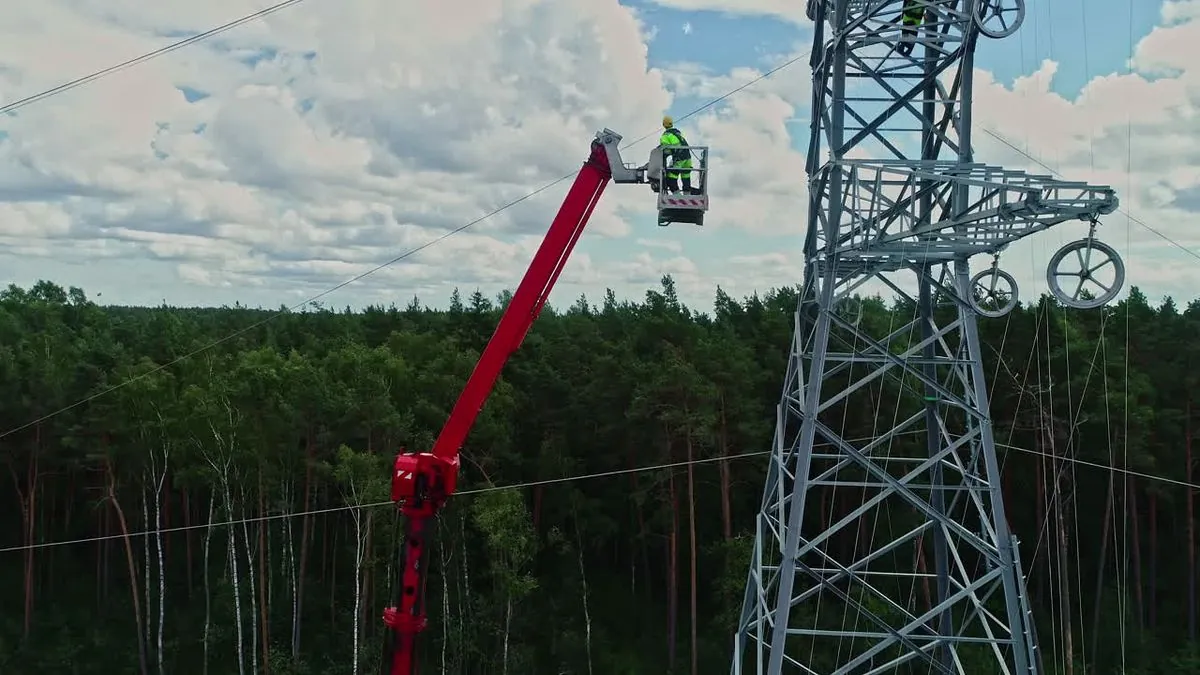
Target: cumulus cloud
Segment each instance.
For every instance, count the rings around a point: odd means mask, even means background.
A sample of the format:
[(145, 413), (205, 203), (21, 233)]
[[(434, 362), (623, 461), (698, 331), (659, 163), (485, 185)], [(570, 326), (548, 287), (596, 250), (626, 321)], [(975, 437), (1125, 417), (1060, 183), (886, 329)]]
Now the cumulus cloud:
[(742, 15), (778, 17), (800, 24), (811, 24), (805, 13), (806, 2), (800, 2), (793, 0), (650, 0), (655, 4), (680, 10), (691, 11), (711, 11)]
[[(1105, 217), (1096, 235), (1117, 249), (1126, 262), (1127, 285), (1138, 285), (1152, 294), (1191, 299), (1200, 280), (1195, 253), (1200, 247), (1200, 231), (1196, 226), (1200, 204), (1200, 141), (1194, 129), (1200, 102), (1200, 73), (1194, 66), (1200, 43), (1200, 1), (1167, 2), (1162, 8), (1162, 23), (1137, 43), (1128, 72), (1097, 75), (1074, 97), (1064, 97), (1053, 90), (1058, 63), (1045, 59), (1034, 72), (1006, 86), (984, 71), (977, 75), (975, 151), (979, 160), (1043, 174), (1049, 169), (1067, 179), (1110, 185), (1118, 191), (1123, 212)], [(1012, 271), (1023, 283), (1023, 298), (1029, 299), (1046, 288), (1043, 269), (1055, 247), (1087, 235), (1087, 224), (1071, 223), (1012, 247), (1005, 255), (1016, 266)]]
[[(794, 148), (794, 138), (803, 136), (809, 127), (796, 124), (807, 120), (812, 78), (805, 57), (806, 51), (778, 57), (761, 69), (739, 67), (728, 73), (716, 73), (700, 65), (686, 64), (667, 70), (666, 79), (674, 91), (698, 99), (716, 99), (748, 82), (759, 81), (726, 100), (726, 104), (679, 123), (692, 144), (710, 146), (710, 193), (714, 217), (709, 219), (713, 228), (735, 228), (755, 234), (795, 234), (805, 227), (807, 212), (805, 156)], [(790, 66), (776, 72), (768, 79), (757, 80), (770, 69), (790, 62)]]
[[(636, 11), (613, 0), (572, 4), (547, 0), (480, 0), (465, 14), (450, 3), (402, 3), (366, 0), (350, 4), (309, 3), (272, 14), (206, 41), (0, 117), (0, 238), (9, 253), (91, 263), (114, 273), (96, 281), (113, 298), (123, 265), (148, 260), (171, 265), (179, 288), (263, 289), (293, 297), (326, 288), (476, 219), (581, 166), (594, 131), (608, 126), (636, 139), (673, 105), (672, 79), (647, 64), (649, 33)], [(171, 8), (126, 0), (49, 0), (6, 8), (0, 24), (0, 100), (9, 101), (128, 59), (261, 8), (248, 0), (219, 0)], [(360, 299), (423, 292), (439, 302), (454, 285), (494, 291), (515, 284), (570, 184), (569, 179), (356, 285)], [(783, 121), (794, 109), (768, 90), (696, 121), (701, 141), (724, 148), (713, 189), (726, 203), (721, 221), (751, 230), (769, 227), (771, 209), (791, 208), (800, 173), (781, 183), (759, 167), (775, 160), (794, 173), (797, 165)], [(671, 271), (701, 279), (707, 272), (675, 250), (671, 258), (632, 255), (625, 265), (593, 265), (585, 241), (565, 273), (562, 283), (595, 292), (607, 285), (632, 290)], [(612, 186), (593, 217), (588, 238), (627, 239), (652, 218), (653, 196), (648, 189)], [(740, 85), (746, 73), (695, 73), (684, 94)], [(631, 149), (626, 161), (643, 162), (651, 142)], [(743, 156), (767, 151), (752, 167), (741, 166)]]
[[(803, 154), (793, 146), (807, 134), (810, 79), (805, 43), (761, 66), (722, 70), (703, 65), (704, 47), (693, 40), (695, 61), (652, 69), (647, 58), (652, 29), (618, 1), (480, 0), (464, 13), (452, 3), (353, 2), (305, 3), (0, 118), (0, 241), (10, 269), (42, 270), (28, 261), (87, 265), (83, 285), (118, 301), (146, 301), (166, 284), (179, 302), (230, 302), (244, 292), (267, 305), (300, 300), (442, 236), (580, 167), (594, 131), (608, 126), (634, 139), (652, 130), (663, 111), (682, 116), (679, 101), (721, 97), (779, 63), (801, 56), (798, 63), (679, 124), (691, 142), (712, 147), (712, 210), (704, 230), (654, 228), (649, 189), (611, 185), (554, 298), (611, 288), (635, 295), (670, 272), (693, 303), (707, 304), (717, 283), (736, 293), (799, 281), (799, 241), (807, 218)], [(1057, 66), (1051, 60), (1010, 86), (978, 73), (977, 121), (1072, 178), (1109, 182), (1121, 190), (1124, 206), (1185, 245), (1200, 245), (1190, 219), (1200, 204), (1200, 153), (1192, 128), (1199, 88), (1193, 60), (1200, 38), (1200, 2), (1164, 4), (1161, 25), (1138, 45), (1133, 73), (1098, 76), (1077, 97), (1063, 98), (1051, 89)], [(121, 0), (42, 0), (0, 10), (0, 102), (13, 100), (136, 56), (262, 7), (251, 0), (214, 0), (177, 6)], [(570, 184), (567, 180), (352, 286), (354, 303), (421, 296), (440, 303), (454, 286), (493, 293), (516, 283)], [(1127, 245), (1131, 279), (1165, 289), (1194, 288), (1200, 268), (1140, 233)], [(656, 0), (677, 9), (776, 16), (802, 25), (804, 3), (787, 0)], [(981, 161), (1046, 170), (979, 130), (974, 141)], [(701, 258), (687, 242), (716, 238), (746, 248)], [(756, 257), (763, 237), (794, 236), (797, 250)], [(619, 262), (600, 263), (592, 242), (619, 242), (626, 252)], [(629, 149), (626, 161), (643, 162), (653, 141)], [(1123, 220), (1111, 218), (1106, 232), (1122, 233)], [(1017, 260), (1049, 255), (1013, 249)], [(1042, 277), (1033, 261), (1021, 281)]]

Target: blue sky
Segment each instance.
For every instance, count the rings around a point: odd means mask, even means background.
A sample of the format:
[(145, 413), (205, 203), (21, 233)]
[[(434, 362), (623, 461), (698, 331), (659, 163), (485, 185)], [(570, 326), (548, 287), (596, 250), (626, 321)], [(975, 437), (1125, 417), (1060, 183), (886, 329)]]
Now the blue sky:
[[(1015, 36), (1001, 40), (983, 40), (977, 55), (977, 65), (994, 73), (1004, 83), (1035, 69), (1040, 61), (1048, 58), (1061, 62), (1055, 89), (1065, 96), (1075, 96), (1087, 80), (1101, 74), (1124, 71), (1132, 46), (1160, 22), (1159, 3), (1148, 0), (1028, 0), (1024, 24)], [(798, 40), (808, 44), (813, 33), (785, 21), (762, 16), (745, 16), (715, 11), (682, 11), (644, 0), (627, 3), (639, 9), (645, 20), (659, 30), (650, 47), (651, 64), (661, 66), (680, 61), (700, 61), (717, 71), (726, 71), (735, 66), (761, 64), (765, 56), (787, 52)], [(691, 25), (691, 34), (684, 33), (683, 25)]]
[[(1127, 72), (1131, 48), (1159, 22), (1159, 11), (1143, 11), (1150, 4), (1139, 0), (1030, 0), (1023, 25), (1016, 35), (1002, 40), (983, 39), (977, 53), (977, 67), (990, 71), (1003, 84), (1010, 87), (1015, 79), (1035, 72), (1045, 59), (1060, 63), (1051, 90), (1067, 99), (1075, 99), (1087, 82), (1101, 75)], [(648, 49), (651, 66), (666, 68), (680, 62), (699, 62), (718, 74), (740, 66), (753, 66), (765, 71), (770, 58), (790, 52), (797, 43), (811, 44), (812, 30), (787, 21), (763, 16), (744, 16), (718, 11), (681, 11), (646, 0), (629, 3), (638, 8), (644, 20), (657, 31)], [(743, 256), (800, 248), (804, 225), (798, 222), (796, 232), (787, 236), (746, 238), (741, 232), (694, 232), (683, 234), (654, 227), (648, 219), (642, 221), (642, 236), (648, 239), (667, 239), (681, 243), (684, 254), (704, 260), (734, 251)], [(590, 241), (585, 250), (611, 264), (629, 253), (626, 241)], [(809, 111), (800, 109), (792, 128), (794, 149), (804, 152)], [(678, 98), (672, 112), (678, 116), (705, 103), (704, 99)], [(713, 172), (736, 171), (737, 167), (713, 166)], [(695, 133), (688, 138), (694, 145), (707, 143)], [(804, 176), (797, 176), (797, 190), (803, 190)], [(806, 59), (790, 68), (809, 68)], [(683, 132), (690, 133), (687, 122), (680, 123)], [(1130, 22), (1130, 7), (1139, 5)]]
[[(24, 109), (22, 132), (0, 120), (0, 155), (5, 150), (4, 137), (20, 132), (20, 152), (0, 159), (0, 182), (6, 170), (27, 181), (29, 173), (60, 162), (59, 174), (79, 182), (80, 196), (39, 205), (41, 214), (22, 213), (30, 222), (0, 228), (0, 235), (17, 236), (24, 248), (0, 249), (0, 267), (9, 271), (6, 279), (26, 285), (42, 277), (104, 293), (105, 301), (139, 303), (221, 304), (234, 302), (271, 307), (293, 303), (437, 235), (406, 241), (386, 238), (364, 257), (339, 257), (335, 249), (354, 255), (353, 248), (287, 247), (294, 240), (341, 236), (331, 231), (305, 231), (293, 222), (306, 217), (318, 224), (342, 207), (352, 222), (362, 201), (353, 196), (329, 197), (299, 192), (246, 206), (227, 184), (211, 198), (206, 190), (232, 173), (250, 175), (256, 157), (251, 149), (199, 147), (221, 141), (213, 126), (224, 128), (227, 139), (263, 139), (266, 144), (281, 125), (239, 109), (238, 81), (295, 97), (294, 106), (316, 130), (323, 121), (317, 113), (341, 96), (364, 96), (351, 93), (369, 78), (331, 82), (341, 73), (315, 69), (316, 74), (284, 64), (317, 59), (326, 70), (338, 59), (364, 58), (367, 65), (439, 60), (429, 54), (438, 46), (418, 44), (435, 30), (408, 24), (342, 45), (336, 32), (313, 30), (342, 9), (346, 19), (371, 31), (386, 4), (383, 0), (351, 0), (345, 5), (316, 0), (274, 15), (270, 22), (243, 26), (221, 38), (236, 46), (237, 53), (216, 49), (217, 41), (191, 46), (154, 61)], [(249, 0), (224, 0), (218, 5), (170, 9), (140, 4), (145, 0), (124, 0), (103, 18), (57, 0), (47, 0), (56, 7), (52, 20), (38, 17), (41, 4), (0, 11), (0, 40), (17, 46), (0, 56), (0, 100), (12, 100), (136, 55), (162, 43), (163, 36), (199, 32), (254, 8)], [(1090, 79), (1125, 71), (1131, 48), (1160, 23), (1159, 4), (1144, 0), (1030, 0), (1024, 26), (1011, 39), (981, 41), (976, 64), (1006, 85), (1037, 70), (1045, 59), (1059, 62), (1052, 92), (1072, 101)], [(656, 34), (648, 46), (649, 67), (670, 70), (682, 63), (698, 65), (719, 77), (742, 65), (765, 69), (779, 56), (808, 48), (812, 32), (786, 19), (715, 11), (683, 11), (667, 5), (717, 6), (721, 0), (627, 0)], [(648, 277), (671, 271), (672, 255), (686, 256), (695, 268), (693, 305), (707, 307), (717, 281), (738, 273), (721, 267), (726, 258), (789, 252), (797, 263), (804, 222), (776, 204), (771, 216), (783, 224), (783, 234), (765, 235), (727, 227), (656, 227), (650, 218), (636, 219), (632, 236), (606, 237), (594, 232), (580, 243), (577, 255), (589, 255), (600, 268), (617, 268), (649, 250), (658, 251), (651, 261), (618, 291), (622, 295), (640, 295)], [(478, 248), (479, 261), (502, 255), (507, 264), (504, 273), (478, 275), (479, 264), (455, 261), (454, 245), (439, 244), (413, 257), (412, 265), (443, 266), (442, 277), (418, 292), (428, 304), (443, 304), (453, 284), (468, 292), (479, 286), (516, 285), (529, 253), (496, 252), (516, 239), (501, 232), (491, 244), (492, 254)], [(587, 88), (615, 115), (613, 125), (631, 138), (656, 127), (663, 110), (648, 102), (643, 73), (603, 73), (610, 64), (592, 65)], [(638, 50), (626, 28), (616, 28), (614, 6), (593, 0), (557, 0), (531, 10), (537, 18), (519, 21), (540, 23), (538, 41), (553, 39), (556, 30), (579, 31), (590, 22), (608, 21), (605, 50)], [(169, 220), (241, 206), (244, 212), (277, 212), (275, 226), (282, 233), (272, 242), (260, 236), (205, 232), (200, 239), (170, 238), (179, 232), (195, 237), (190, 223)], [(23, 232), (49, 230), (62, 219), (81, 218), (80, 213), (127, 219), (135, 235), (94, 235), (91, 239), (31, 241)], [(228, 274), (220, 266), (237, 267), (239, 251), (262, 251), (278, 243), (280, 249), (272, 261), (309, 260), (324, 266), (320, 275), (308, 270), (307, 284), (296, 282), (297, 270), (281, 265), (257, 276)], [(503, 201), (494, 187), (483, 180), (477, 187), (488, 196), (467, 201), (462, 210), (448, 208), (449, 195), (418, 197), (393, 196), (396, 202), (429, 203), (449, 210), (438, 216), (469, 221)], [(403, 280), (360, 283), (329, 298), (330, 304), (361, 304), (363, 298), (393, 297), (401, 303), (412, 294)], [(169, 187), (149, 189), (124, 203), (104, 203), (87, 194), (107, 194), (96, 183), (123, 179), (127, 170), (139, 174), (147, 186), (162, 178)], [(143, 160), (126, 156), (131, 147), (115, 142), (127, 131), (135, 141), (168, 128), (186, 129), (191, 137), (154, 140), (155, 157), (171, 166), (147, 169)], [(543, 232), (556, 205), (550, 197), (536, 207), (532, 202), (512, 209), (522, 234)], [(369, 120), (374, 129), (339, 127), (336, 119), (332, 131), (361, 145), (395, 143), (393, 124)], [(730, 164), (713, 163), (712, 174), (729, 176), (761, 172), (752, 156)], [(376, 103), (384, 120), (421, 107), (411, 99), (385, 100), (382, 96)], [(55, 53), (68, 62), (52, 65), (32, 48), (19, 48), (18, 37), (40, 44), (72, 45)], [(802, 154), (809, 113), (802, 106), (791, 121), (794, 151)], [(798, 269), (778, 269), (765, 282), (760, 274), (753, 283), (761, 287), (799, 282)], [(1036, 127), (1062, 121), (1046, 117), (1013, 123), (1016, 139), (1035, 137)], [(78, 132), (79, 161), (68, 147), (49, 159), (38, 154)], [(520, 99), (506, 101), (478, 92), (479, 101), (515, 116)], [(4, 33), (7, 12), (19, 12), (11, 26), (45, 25), (46, 32)], [(677, 97), (670, 112), (677, 117), (705, 102), (697, 98)], [(619, 189), (651, 203), (653, 194), (641, 188), (613, 186), (606, 201), (629, 198), (610, 196)], [(741, 215), (715, 200), (710, 225)], [(294, 157), (312, 138), (296, 137), (283, 143), (280, 152)], [(679, 125), (694, 144), (713, 144), (685, 120)], [(768, 6), (775, 0), (728, 0), (728, 7)], [(580, 291), (571, 287), (554, 294), (554, 304), (569, 303)], [(681, 254), (663, 252), (666, 248), (646, 249), (637, 239), (682, 248)], [(604, 278), (585, 290), (595, 300), (613, 280)], [(803, 199), (805, 175), (795, 172), (793, 195)], [(187, 254), (208, 247), (225, 249), (213, 259)], [(95, 122), (100, 105), (111, 118), (106, 127)], [(180, 102), (172, 102), (158, 80), (167, 80)], [(537, 188), (542, 181), (530, 179), (508, 190)], [(649, 146), (637, 148), (627, 160), (640, 162)], [(68, 255), (59, 252), (71, 242), (84, 254)], [(378, 45), (378, 53), (358, 55), (355, 48)], [(447, 132), (431, 118), (428, 136)], [(577, 142), (565, 141), (555, 167)], [(562, 111), (575, 116), (598, 107), (593, 101), (577, 111)], [(568, 67), (586, 69), (586, 52)], [(328, 144), (313, 153), (348, 151)], [(1187, 258), (1179, 251), (1167, 251), (1176, 264)], [(1128, 284), (1144, 285), (1132, 267)], [(46, 194), (61, 194), (67, 187), (49, 185)], [(1009, 159), (980, 156), (980, 161), (1009, 163)], [(531, 96), (546, 94), (545, 86), (525, 92)], [(1165, 293), (1179, 287), (1158, 279)], [(123, 127), (136, 123), (145, 127), (136, 133)], [(103, 152), (95, 147), (110, 139), (114, 143)], [(123, 255), (107, 258), (103, 252), (119, 249)], [(233, 130), (231, 120), (247, 126), (247, 130)], [(1022, 111), (1005, 109), (1003, 116), (1019, 116)], [(211, 274), (226, 280), (218, 283), (203, 279)], [(1172, 186), (1177, 191), (1194, 189), (1190, 184)], [(442, 89), (454, 89), (443, 73)], [(500, 69), (520, 69), (515, 63), (499, 65)], [(808, 69), (805, 59), (790, 68)], [(95, 156), (100, 160), (96, 166), (84, 165)], [(807, 102), (807, 90), (794, 97)], [(422, 121), (400, 131), (419, 129)], [(482, 92), (486, 76), (475, 85)], [(6, 72), (19, 74), (6, 82)]]

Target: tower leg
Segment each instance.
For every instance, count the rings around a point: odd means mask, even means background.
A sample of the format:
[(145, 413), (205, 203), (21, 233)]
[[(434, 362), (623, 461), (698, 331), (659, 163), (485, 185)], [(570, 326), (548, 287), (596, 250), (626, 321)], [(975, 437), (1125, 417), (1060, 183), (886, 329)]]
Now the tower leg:
[[(932, 267), (921, 270), (909, 320), (878, 339), (866, 333), (822, 299), (814, 329), (806, 331), (798, 311), (786, 387), (779, 406), (775, 440), (735, 650), (734, 673), (884, 673), (910, 661), (916, 672), (973, 674), (978, 672), (1037, 673), (1022, 585), (1001, 498), (998, 466), (988, 413), (975, 315), (963, 304), (956, 309), (936, 300), (964, 296), (969, 278), (944, 268), (937, 278)], [(867, 408), (880, 426), (870, 438), (849, 438), (842, 430), (846, 417)], [(822, 500), (831, 514), (826, 522), (819, 520)]]
[[(1112, 188), (1060, 181), (976, 163), (971, 154), (971, 101), (973, 53), (980, 34), (977, 0), (915, 0), (923, 15), (921, 29), (904, 36), (915, 49), (897, 53), (903, 0), (808, 0), (807, 13), (814, 23), (812, 122), (807, 168), (810, 205), (805, 244), (805, 277), (781, 399), (731, 668), (733, 675), (917, 673), (1035, 675), (1041, 668), (1015, 540), (1006, 519), (967, 261), (1062, 222), (1113, 212), (1117, 203)], [(868, 283), (899, 301), (891, 311), (878, 301), (862, 300), (863, 309), (848, 317), (838, 308)]]

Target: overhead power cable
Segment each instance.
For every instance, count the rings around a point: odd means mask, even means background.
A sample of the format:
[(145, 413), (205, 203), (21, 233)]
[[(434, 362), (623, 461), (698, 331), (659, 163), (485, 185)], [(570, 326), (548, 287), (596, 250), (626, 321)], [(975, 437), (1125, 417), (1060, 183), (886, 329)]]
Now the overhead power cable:
[[(0, 439), (46, 421), (56, 416), (107, 395), (128, 385), (164, 370), (265, 325), (281, 317), (365, 278), (476, 225), (561, 183), (577, 173), (572, 171), (471, 221), (390, 259), (330, 288), (244, 327), (144, 372), (117, 383), (19, 426), (10, 429), (0, 434)], [(741, 85), (677, 118), (681, 120), (689, 118), (719, 103), (769, 77), (808, 56), (807, 52), (788, 60)], [(620, 147), (624, 150), (649, 138), (658, 132), (652, 131)], [(290, 0), (297, 3), (304, 0)]]
[[(1118, 208), (1118, 212), (1125, 216), (1132, 222), (1137, 224), (1196, 259), (1200, 260), (1200, 253), (1191, 249), (1157, 229), (1149, 225), (1123, 208)], [(1057, 177), (1062, 178), (1063, 176), (1059, 171), (1034, 156), (998, 133), (985, 127), (980, 127), (984, 132), (1006, 146), (1047, 170)]]
[[(360, 505), (350, 505), (229, 520), (211, 523), (154, 529), (122, 534), (105, 535), (0, 548), (0, 554), (7, 553), (98, 542), (128, 537), (135, 538), (186, 531), (254, 523), (349, 511), (359, 509), (369, 509), (395, 505), (389, 500)], [(492, 486), (455, 492), (456, 496), (474, 495), (504, 490), (511, 490), (573, 482), (646, 472), (758, 457), (769, 454), (773, 451), (757, 451), (731, 455), (705, 458), (639, 467), (611, 470), (586, 474), (530, 481), (500, 486)], [(1050, 453), (996, 442), (996, 447), (1104, 470), (1118, 474), (1200, 490), (1200, 485), (1179, 480), (1069, 457), (1056, 456)], [(871, 439), (856, 439), (851, 442), (859, 442)]]
[(54, 96), (112, 74), (143, 63), (176, 50), (207, 39), (241, 25), (305, 1), (306, 0), (285, 0), (276, 4), (255, 12), (243, 16), (237, 19), (120, 63), (113, 65), (43, 91), (0, 106), (0, 114), (9, 113), (31, 104)]
[[(296, 512), (275, 514), (209, 523), (147, 530), (124, 534), (116, 534), (1, 548), (0, 553), (5, 553), (104, 541), (129, 537), (141, 537), (214, 527), (221, 527), (341, 512), (353, 510), (370, 509), (395, 505), (391, 500), (359, 505), (347, 505)], [(611, 470), (581, 475), (531, 481), (501, 486), (490, 486), (476, 489), (456, 491), (454, 496), (474, 495), (503, 490), (511, 490), (637, 473), (669, 469), (728, 460), (735, 460), (766, 455), (771, 451), (759, 451), (732, 455), (698, 459), (640, 467)]]

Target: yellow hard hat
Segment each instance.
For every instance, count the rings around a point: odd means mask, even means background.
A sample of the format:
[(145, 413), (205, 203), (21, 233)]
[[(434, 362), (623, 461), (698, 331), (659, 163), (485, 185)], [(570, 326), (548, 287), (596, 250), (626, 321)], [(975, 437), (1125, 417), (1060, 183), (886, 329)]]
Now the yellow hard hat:
[(671, 128), (673, 125), (673, 118), (668, 115), (662, 118), (662, 126), (665, 128)]

